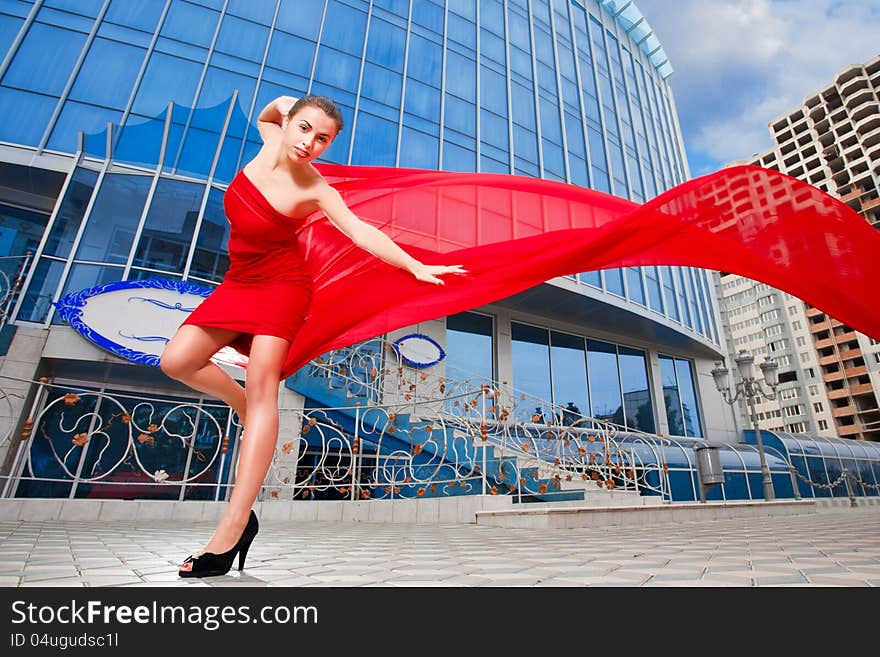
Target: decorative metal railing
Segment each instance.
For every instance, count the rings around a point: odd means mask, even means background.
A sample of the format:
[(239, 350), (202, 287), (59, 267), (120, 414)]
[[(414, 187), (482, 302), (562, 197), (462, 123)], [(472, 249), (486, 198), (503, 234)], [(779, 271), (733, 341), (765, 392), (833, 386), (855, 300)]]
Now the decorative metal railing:
[[(635, 431), (604, 420), (588, 417), (514, 390), (505, 382), (437, 375), (403, 365), (390, 345), (379, 339), (335, 351), (315, 360), (296, 375), (346, 401), (323, 408), (282, 408), (283, 423), (275, 458), (262, 490), (265, 499), (341, 499), (356, 500), (484, 494), (514, 496), (516, 501), (582, 499), (617, 489), (673, 501), (673, 476), (681, 499), (697, 500), (699, 480), (691, 442)], [(110, 497), (223, 500), (234, 483), (237, 441), (241, 428), (229, 407), (204, 400), (136, 395), (124, 391), (66, 386), (43, 379), (33, 382), (33, 398), (18, 427), (8, 427), (0, 443), (9, 445), (8, 467), (1, 480), (3, 497)], [(4, 391), (0, 395), (11, 419), (20, 401)], [(854, 480), (855, 474), (827, 485), (875, 484)], [(786, 470), (773, 474), (796, 477)]]

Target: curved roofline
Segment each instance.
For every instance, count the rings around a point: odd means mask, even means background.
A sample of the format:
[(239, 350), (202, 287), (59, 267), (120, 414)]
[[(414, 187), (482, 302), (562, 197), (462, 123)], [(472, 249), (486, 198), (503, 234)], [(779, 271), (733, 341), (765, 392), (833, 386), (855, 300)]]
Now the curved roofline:
[[(619, 26), (647, 56), (655, 69), (664, 80), (671, 76), (674, 70), (658, 38), (633, 0), (598, 0), (599, 4), (612, 15)], [(574, 0), (575, 4), (583, 7), (583, 0)]]

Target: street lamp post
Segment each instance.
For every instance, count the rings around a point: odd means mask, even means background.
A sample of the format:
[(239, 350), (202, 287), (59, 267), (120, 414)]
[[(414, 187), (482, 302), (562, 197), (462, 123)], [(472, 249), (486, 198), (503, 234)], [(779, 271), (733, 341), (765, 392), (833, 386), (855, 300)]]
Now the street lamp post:
[(759, 427), (755, 402), (757, 398), (775, 399), (778, 382), (778, 364), (768, 357), (760, 364), (765, 384), (771, 389), (770, 393), (765, 392), (754, 373), (754, 357), (747, 350), (741, 350), (735, 358), (741, 381), (734, 385), (735, 393), (731, 392), (729, 384), (729, 371), (720, 361), (711, 372), (716, 386), (727, 404), (733, 405), (740, 397), (744, 397), (749, 405), (751, 421), (755, 431), (760, 460), (765, 500), (775, 500), (775, 492), (766, 459), (761, 432)]

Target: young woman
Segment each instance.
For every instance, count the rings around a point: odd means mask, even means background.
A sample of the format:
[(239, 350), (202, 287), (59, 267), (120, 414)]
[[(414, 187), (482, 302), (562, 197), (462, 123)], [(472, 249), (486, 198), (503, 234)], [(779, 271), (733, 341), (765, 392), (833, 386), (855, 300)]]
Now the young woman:
[[(271, 462), (278, 434), (278, 395), (282, 366), (293, 339), (305, 320), (311, 297), (311, 281), (297, 247), (296, 230), (314, 211), (322, 211), (332, 224), (356, 244), (387, 263), (409, 271), (417, 280), (439, 285), (445, 284), (440, 275), (466, 273), (461, 266), (437, 266), (424, 264), (410, 256), (381, 231), (357, 218), (311, 163), (327, 149), (344, 126), (340, 112), (330, 99), (318, 95), (299, 98), (279, 97), (264, 108), (257, 119), (263, 145), (260, 151), (231, 181), (224, 198), (224, 209), (232, 228), (228, 248), (231, 263), (222, 283), (183, 323), (167, 345), (161, 358), (161, 369), (169, 376), (228, 403), (247, 429), (240, 445), (236, 481), (227, 506), (214, 534), (203, 551), (187, 558), (178, 571), (181, 577), (200, 577), (226, 574), (237, 554), (240, 571), (259, 525), (252, 508)], [(250, 356), (244, 388), (209, 359), (227, 344)]]

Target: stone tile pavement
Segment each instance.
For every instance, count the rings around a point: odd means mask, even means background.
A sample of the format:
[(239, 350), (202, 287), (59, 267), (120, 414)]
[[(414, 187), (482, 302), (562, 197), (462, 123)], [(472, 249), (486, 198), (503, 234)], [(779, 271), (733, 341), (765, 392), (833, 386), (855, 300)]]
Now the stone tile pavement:
[(336, 586), (441, 587), (865, 587), (880, 586), (880, 506), (867, 507), (834, 507), (808, 514), (743, 518), (707, 519), (643, 526), (620, 525), (565, 529), (511, 529), (468, 524), (392, 524), (314, 521), (294, 522), (265, 521), (250, 551), (245, 571), (208, 579), (180, 579), (175, 564), (207, 542), (213, 530), (212, 522), (128, 521), (0, 521), (0, 587), (207, 587), (331, 587)]

